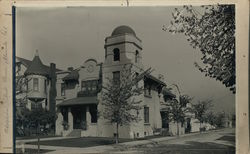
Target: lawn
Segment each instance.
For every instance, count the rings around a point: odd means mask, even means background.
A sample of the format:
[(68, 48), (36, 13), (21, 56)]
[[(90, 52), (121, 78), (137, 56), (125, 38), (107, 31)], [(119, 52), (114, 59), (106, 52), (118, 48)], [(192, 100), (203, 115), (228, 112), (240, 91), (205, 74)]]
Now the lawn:
[[(115, 143), (115, 139), (113, 138), (95, 137), (83, 137), (79, 138), (68, 138), (55, 140), (45, 141), (40, 141), (40, 145), (56, 146), (69, 147), (89, 147), (103, 145), (108, 145), (113, 144)], [(125, 142), (134, 141), (133, 139), (119, 139), (120, 144), (121, 143)], [(37, 145), (37, 142), (28, 142), (27, 144)]]

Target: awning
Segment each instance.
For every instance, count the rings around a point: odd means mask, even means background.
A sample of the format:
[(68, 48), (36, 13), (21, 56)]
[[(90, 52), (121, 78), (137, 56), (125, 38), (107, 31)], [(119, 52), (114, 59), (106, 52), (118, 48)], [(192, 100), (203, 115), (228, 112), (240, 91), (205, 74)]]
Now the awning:
[(98, 101), (96, 96), (94, 97), (79, 97), (71, 99), (66, 100), (58, 104), (57, 106), (64, 106), (79, 105), (83, 105), (94, 104), (98, 104)]

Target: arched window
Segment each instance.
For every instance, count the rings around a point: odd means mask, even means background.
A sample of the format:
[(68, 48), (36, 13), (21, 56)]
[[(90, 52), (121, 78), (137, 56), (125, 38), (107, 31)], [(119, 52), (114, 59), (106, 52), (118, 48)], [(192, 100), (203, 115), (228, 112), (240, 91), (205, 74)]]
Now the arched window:
[(114, 61), (120, 61), (120, 52), (118, 48), (115, 48), (113, 51), (114, 57)]
[(138, 50), (136, 50), (135, 55), (135, 63), (137, 63), (138, 62), (139, 54)]

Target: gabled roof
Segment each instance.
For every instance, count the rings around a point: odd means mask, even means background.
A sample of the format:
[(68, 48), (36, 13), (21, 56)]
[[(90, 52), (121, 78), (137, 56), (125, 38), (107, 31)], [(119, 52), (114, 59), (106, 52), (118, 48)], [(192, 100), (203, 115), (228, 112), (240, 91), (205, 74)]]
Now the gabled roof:
[(32, 74), (36, 75), (40, 75), (47, 76), (49, 75), (49, 71), (46, 67), (42, 62), (38, 54), (36, 54), (32, 61), (25, 72), (24, 75), (32, 75)]
[(168, 88), (163, 88), (162, 93), (163, 95), (171, 98), (175, 98), (177, 96), (171, 92)]
[(161, 85), (166, 86), (166, 83), (165, 83), (152, 75), (148, 74), (147, 73), (144, 77), (147, 79), (149, 79), (155, 82), (156, 82)]
[(71, 71), (68, 75), (65, 76), (62, 80), (66, 81), (69, 80), (74, 80), (78, 81), (79, 75), (78, 71), (80, 71), (76, 69), (76, 70)]

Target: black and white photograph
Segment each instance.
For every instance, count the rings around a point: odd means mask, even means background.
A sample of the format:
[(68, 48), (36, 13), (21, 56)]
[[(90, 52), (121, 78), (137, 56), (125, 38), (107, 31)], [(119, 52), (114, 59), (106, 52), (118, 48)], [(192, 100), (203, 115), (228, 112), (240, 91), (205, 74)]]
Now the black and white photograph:
[(146, 6), (115, 7), (107, 6), (49, 6), (18, 6), (13, 8), (15, 13), (15, 67), (15, 137), (16, 153), (80, 154), (89, 153), (134, 154), (235, 154), (236, 100), (236, 70), (235, 65), (236, 45), (235, 4), (215, 4), (211, 5)]

